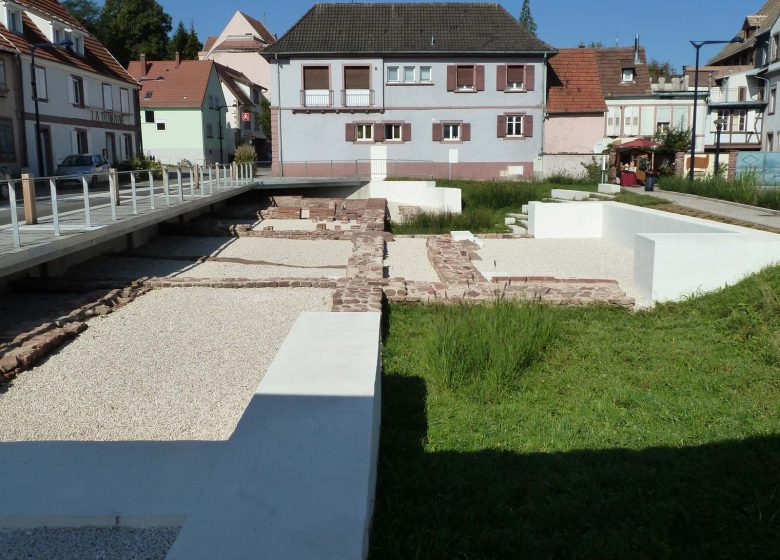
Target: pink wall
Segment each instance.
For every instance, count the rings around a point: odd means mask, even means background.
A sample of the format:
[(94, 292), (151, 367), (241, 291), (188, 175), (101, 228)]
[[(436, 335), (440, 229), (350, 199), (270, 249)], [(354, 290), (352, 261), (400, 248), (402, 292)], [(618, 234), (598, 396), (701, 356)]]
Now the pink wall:
[(595, 145), (604, 140), (604, 130), (605, 122), (603, 114), (568, 114), (566, 115), (551, 115), (545, 122), (545, 133), (544, 152), (548, 154), (565, 153), (592, 153)]

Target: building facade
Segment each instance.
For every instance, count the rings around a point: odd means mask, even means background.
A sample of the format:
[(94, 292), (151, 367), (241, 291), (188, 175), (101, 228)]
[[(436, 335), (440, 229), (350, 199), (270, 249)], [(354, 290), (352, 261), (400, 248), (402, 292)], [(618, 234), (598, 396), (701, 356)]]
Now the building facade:
[(215, 64), (211, 61), (194, 61), (177, 59), (172, 61), (147, 61), (143, 55), (140, 61), (132, 61), (127, 70), (142, 83), (140, 107), (142, 114), (141, 128), (145, 155), (168, 165), (208, 164), (218, 162), (227, 163), (235, 148), (234, 135), (231, 128), (225, 124), (224, 113), (227, 105)]
[(0, 44), (0, 175), (18, 177), (26, 160), (26, 140), (23, 127), (24, 120), (22, 94), (22, 88), (19, 56), (11, 46)]
[(437, 177), (469, 178), (532, 177), (534, 159), (541, 153), (545, 96), (546, 57), (555, 51), (529, 33), (498, 4), (315, 4), (284, 37), (264, 51), (278, 82), (272, 96), (273, 148), (273, 170), (279, 175), (328, 174), (352, 175), (362, 162), (388, 162), (387, 173), (399, 175), (427, 173)]
[[(38, 174), (40, 166), (44, 175), (50, 175), (61, 161), (70, 154), (87, 153), (103, 153), (113, 165), (133, 158), (138, 151), (140, 138), (137, 105), (138, 84), (101, 44), (97, 41), (57, 2), (34, 2), (30, 0), (0, 1), (0, 36), (18, 56), (22, 94), (24, 141), (21, 145), (27, 148), (20, 165)], [(36, 143), (35, 101), (32, 90), (32, 61), (34, 51), (40, 136)], [(34, 50), (33, 45), (48, 45)]]

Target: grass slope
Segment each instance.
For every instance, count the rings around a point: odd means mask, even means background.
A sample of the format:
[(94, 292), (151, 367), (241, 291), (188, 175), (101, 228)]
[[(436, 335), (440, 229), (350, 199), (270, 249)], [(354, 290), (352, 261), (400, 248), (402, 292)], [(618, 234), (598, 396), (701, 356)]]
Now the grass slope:
[[(507, 386), (486, 392), (450, 383), (429, 366), (445, 310), (434, 306), (392, 306), (384, 351), (383, 412), (378, 494), (371, 546), (371, 559), (617, 558), (780, 558), (780, 267), (775, 267), (720, 292), (636, 314), (613, 308), (542, 308), (555, 321), (554, 338), (545, 351)], [(460, 318), (449, 315), (448, 321), (470, 322), (472, 310), (463, 307)]]

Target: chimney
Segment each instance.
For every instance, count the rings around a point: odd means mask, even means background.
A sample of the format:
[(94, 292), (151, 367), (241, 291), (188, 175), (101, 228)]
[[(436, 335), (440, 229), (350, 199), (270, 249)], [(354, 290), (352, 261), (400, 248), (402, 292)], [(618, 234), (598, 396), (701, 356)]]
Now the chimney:
[(142, 77), (146, 77), (148, 70), (146, 58), (146, 55), (143, 53), (140, 54), (140, 59), (142, 70), (141, 69), (142, 75)]
[(178, 69), (180, 65), (181, 61), (181, 57), (180, 52), (177, 51), (175, 56), (175, 60), (176, 64), (175, 67)]
[(634, 61), (635, 65), (640, 65), (641, 61), (639, 51), (639, 35), (637, 34), (635, 38), (634, 55)]

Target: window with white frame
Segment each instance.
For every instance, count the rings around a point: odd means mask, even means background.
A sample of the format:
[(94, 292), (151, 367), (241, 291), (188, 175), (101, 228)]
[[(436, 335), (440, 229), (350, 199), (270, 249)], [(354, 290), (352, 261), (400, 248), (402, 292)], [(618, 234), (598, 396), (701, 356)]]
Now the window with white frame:
[(523, 115), (511, 115), (507, 117), (507, 130), (506, 135), (509, 137), (523, 137)]
[(401, 124), (392, 123), (384, 124), (384, 137), (386, 141), (402, 141), (402, 128)]
[(4, 92), (8, 89), (7, 84), (6, 69), (5, 60), (0, 58), (0, 92)]
[(159, 121), (156, 123), (156, 127), (157, 131), (166, 131), (167, 127), (166, 125), (166, 121)]
[(508, 65), (506, 68), (506, 90), (523, 90), (524, 86), (524, 66), (520, 65)]
[(420, 81), (424, 83), (428, 83), (432, 82), (432, 66), (420, 66)]
[[(731, 114), (730, 110), (722, 109), (717, 111), (717, 119), (721, 124), (721, 131), (726, 132), (730, 131), (731, 127)], [(717, 127), (717, 123), (713, 122), (713, 131), (716, 131)]]
[(373, 130), (373, 124), (356, 124), (356, 141), (372, 141), (374, 137)]
[(72, 39), (74, 43), (72, 48), (75, 53), (81, 56), (84, 56), (84, 41), (81, 36), (77, 36)]
[(21, 12), (10, 7), (7, 7), (6, 20), (8, 23), (8, 28), (13, 32), (19, 34), (23, 33), (23, 28), (22, 17)]
[(48, 100), (48, 95), (46, 73), (46, 69), (37, 65), (35, 68), (35, 76), (37, 99), (40, 100)]
[(460, 123), (444, 123), (443, 126), (443, 134), (442, 136), (443, 140), (449, 140), (451, 141), (460, 140)]
[(744, 109), (733, 110), (732, 117), (732, 124), (731, 128), (733, 132), (745, 132), (747, 129), (747, 111)]
[(387, 83), (396, 83), (400, 82), (400, 70), (398, 66), (387, 66)]
[(112, 86), (109, 84), (102, 84), (103, 108), (108, 111), (113, 110), (113, 101)]
[(620, 135), (622, 123), (622, 113), (620, 107), (609, 107), (607, 117), (606, 135), (612, 137), (616, 137)]
[(635, 68), (622, 68), (622, 82), (627, 83), (634, 82), (635, 78)]
[(126, 114), (130, 113), (129, 89), (124, 88), (120, 88), (120, 108), (121, 112)]
[(71, 76), (71, 100), (72, 104), (78, 106), (82, 107), (85, 105), (84, 94), (84, 89), (83, 78), (76, 76)]
[(403, 81), (406, 83), (414, 83), (416, 74), (416, 66), (403, 66)]

